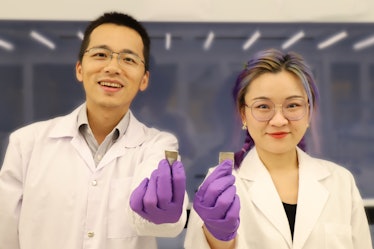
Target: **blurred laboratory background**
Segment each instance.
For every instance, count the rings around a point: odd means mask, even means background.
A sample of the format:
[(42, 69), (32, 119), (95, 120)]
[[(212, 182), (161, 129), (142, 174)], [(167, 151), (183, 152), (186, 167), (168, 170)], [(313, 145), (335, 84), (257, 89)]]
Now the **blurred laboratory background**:
[[(151, 71), (150, 85), (147, 91), (140, 93), (132, 107), (134, 114), (148, 125), (172, 132), (179, 138), (181, 155), (186, 169), (188, 180), (188, 192), (191, 199), (209, 168), (217, 164), (219, 151), (239, 151), (243, 143), (244, 133), (235, 110), (231, 93), (236, 77), (252, 54), (261, 49), (272, 48), (301, 53), (313, 69), (320, 92), (320, 106), (308, 133), (307, 150), (312, 155), (334, 161), (346, 167), (353, 173), (366, 204), (369, 220), (373, 224), (374, 173), (374, 22), (340, 21), (259, 21), (209, 21), (196, 19), (187, 21), (143, 21), (151, 36)], [(66, 114), (85, 101), (81, 84), (75, 79), (75, 65), (82, 36), (88, 20), (23, 20), (4, 18), (0, 22), (0, 102), (0, 142), (1, 162), (6, 148), (9, 133), (18, 128), (32, 122)], [(183, 234), (176, 239), (159, 239), (160, 249), (182, 248)]]

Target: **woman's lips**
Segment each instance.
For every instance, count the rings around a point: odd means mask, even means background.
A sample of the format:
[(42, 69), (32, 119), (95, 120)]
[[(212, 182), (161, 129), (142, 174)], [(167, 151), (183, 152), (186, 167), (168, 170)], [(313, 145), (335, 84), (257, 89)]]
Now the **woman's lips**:
[(272, 137), (277, 139), (281, 139), (287, 136), (288, 134), (288, 132), (276, 132), (272, 133), (267, 133)]

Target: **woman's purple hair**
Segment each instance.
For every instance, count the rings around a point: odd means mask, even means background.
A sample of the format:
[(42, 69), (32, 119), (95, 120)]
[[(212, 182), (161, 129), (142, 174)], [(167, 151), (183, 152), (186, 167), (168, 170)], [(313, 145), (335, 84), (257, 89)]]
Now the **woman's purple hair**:
[[(264, 50), (257, 53), (247, 62), (244, 68), (237, 78), (233, 91), (233, 96), (239, 116), (245, 106), (245, 102), (244, 98), (247, 92), (248, 87), (253, 80), (265, 73), (277, 73), (281, 71), (286, 71), (292, 73), (299, 78), (306, 92), (308, 98), (310, 115), (309, 118), (311, 118), (314, 108), (318, 105), (319, 95), (318, 90), (310, 67), (306, 63), (302, 56), (294, 52), (285, 53), (275, 49), (267, 49), (269, 50)], [(235, 167), (238, 169), (245, 155), (254, 145), (253, 139), (246, 130), (246, 136), (244, 144), (241, 150), (235, 153)], [(304, 152), (306, 149), (305, 137), (303, 137), (298, 145)]]

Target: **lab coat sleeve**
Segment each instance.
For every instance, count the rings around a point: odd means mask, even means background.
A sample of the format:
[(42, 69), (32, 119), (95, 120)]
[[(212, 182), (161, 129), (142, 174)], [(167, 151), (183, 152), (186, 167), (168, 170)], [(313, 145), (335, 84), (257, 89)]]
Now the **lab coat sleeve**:
[[(141, 160), (137, 166), (136, 164), (137, 169), (132, 186), (132, 192), (145, 177), (149, 178), (152, 172), (157, 168), (160, 161), (165, 158), (165, 150), (174, 150), (178, 151), (178, 142), (175, 136), (166, 132), (156, 132), (156, 134), (142, 145), (143, 149), (142, 150)], [(187, 214), (188, 196), (186, 191), (183, 206), (183, 210), (180, 219), (175, 223), (155, 224), (143, 218), (132, 210), (128, 204), (127, 211), (132, 220), (133, 227), (139, 236), (171, 237), (176, 237), (183, 231), (187, 218)], [(152, 128), (151, 131), (155, 131)]]
[(372, 249), (372, 241), (368, 222), (364, 207), (363, 202), (358, 189), (355, 183), (353, 176), (351, 176), (353, 202), (352, 200), (352, 234), (353, 244), (355, 249)]
[(184, 248), (187, 249), (197, 249), (195, 248), (204, 249), (210, 249), (210, 247), (208, 243), (203, 230), (203, 226), (204, 222), (202, 220), (193, 208), (191, 206), (191, 209), (187, 228), (186, 235), (184, 243)]
[[(210, 249), (210, 247), (204, 233), (203, 228), (204, 222), (196, 212), (193, 208), (193, 205), (191, 205), (191, 208), (188, 222), (186, 234), (184, 244), (184, 248), (187, 249), (193, 249), (197, 248), (202, 249)], [(206, 176), (204, 180), (204, 182), (206, 178), (213, 170), (213, 168), (209, 168)]]
[[(195, 248), (204, 249), (210, 249), (210, 247), (206, 238), (203, 230), (203, 226), (204, 222), (202, 220), (193, 208), (191, 206), (191, 210), (189, 218), (188, 223), (185, 240), (184, 243), (184, 248), (187, 249), (197, 249)], [(240, 239), (240, 235), (238, 230), (238, 234), (236, 237), (235, 249), (247, 249), (247, 246)]]
[[(204, 249), (210, 249), (210, 247), (205, 235), (203, 228), (204, 222), (196, 212), (191, 205), (191, 209), (188, 222), (185, 240), (184, 243), (184, 248), (187, 249), (197, 249), (195, 248)], [(239, 230), (236, 238), (236, 242), (235, 249), (240, 248), (238, 243), (239, 241)], [(213, 167), (208, 170), (207, 176), (212, 173), (215, 168), (216, 167)]]
[[(195, 248), (204, 249), (210, 249), (210, 247), (203, 230), (203, 225), (204, 223), (197, 213), (191, 207), (191, 209), (186, 235), (184, 243), (184, 248), (187, 249), (197, 249)], [(236, 237), (235, 248), (236, 249), (248, 249), (247, 245), (241, 240), (240, 231), (238, 231), (238, 233)]]
[(9, 144), (7, 149), (2, 167), (0, 171), (0, 249), (6, 249), (10, 248), (15, 249), (19, 249), (18, 225), (23, 195), (23, 165), (23, 158), (21, 154), (20, 143), (12, 133), (9, 140)]

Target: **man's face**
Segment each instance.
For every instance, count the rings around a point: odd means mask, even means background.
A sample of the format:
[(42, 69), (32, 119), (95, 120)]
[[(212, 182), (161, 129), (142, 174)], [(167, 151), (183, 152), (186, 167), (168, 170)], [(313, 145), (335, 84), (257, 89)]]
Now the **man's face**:
[[(101, 53), (85, 53), (81, 62), (77, 62), (76, 67), (76, 76), (79, 82), (83, 82), (84, 89), (86, 94), (87, 107), (89, 111), (94, 111), (98, 109), (115, 110), (123, 114), (127, 112), (138, 91), (143, 91), (148, 87), (149, 72), (145, 70), (143, 62), (136, 66), (125, 66), (119, 64), (117, 58), (118, 54), (113, 54), (112, 59), (108, 58), (104, 60), (104, 55)], [(140, 35), (135, 31), (127, 27), (113, 24), (103, 24), (94, 29), (91, 35), (87, 50), (94, 48), (103, 48), (117, 53), (122, 52), (128, 52), (137, 56), (144, 61), (143, 52), (143, 43)]]

